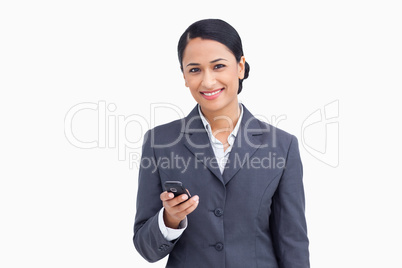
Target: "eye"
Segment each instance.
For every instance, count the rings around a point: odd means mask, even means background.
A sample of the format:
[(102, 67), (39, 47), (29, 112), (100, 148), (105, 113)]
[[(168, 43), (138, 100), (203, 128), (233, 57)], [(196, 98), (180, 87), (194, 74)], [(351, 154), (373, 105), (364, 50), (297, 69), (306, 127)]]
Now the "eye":
[(199, 72), (200, 69), (198, 68), (193, 68), (189, 70), (190, 73), (194, 73)]
[(218, 64), (214, 66), (214, 69), (219, 69), (225, 67), (225, 65), (223, 64)]

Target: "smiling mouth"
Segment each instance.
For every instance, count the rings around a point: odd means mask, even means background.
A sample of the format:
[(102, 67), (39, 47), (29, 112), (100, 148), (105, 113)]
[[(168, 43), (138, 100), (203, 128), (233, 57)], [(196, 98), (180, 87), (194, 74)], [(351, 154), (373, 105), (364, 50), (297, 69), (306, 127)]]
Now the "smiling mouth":
[(223, 90), (225, 88), (222, 88), (214, 91), (208, 92), (201, 92), (201, 94), (203, 94), (207, 96), (212, 96), (217, 94)]

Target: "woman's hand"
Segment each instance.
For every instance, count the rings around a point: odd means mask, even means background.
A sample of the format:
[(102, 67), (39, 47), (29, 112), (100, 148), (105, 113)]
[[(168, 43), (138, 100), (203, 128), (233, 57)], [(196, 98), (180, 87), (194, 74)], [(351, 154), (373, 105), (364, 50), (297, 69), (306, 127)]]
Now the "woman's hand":
[(170, 228), (177, 229), (181, 221), (185, 219), (185, 217), (196, 209), (198, 205), (199, 201), (199, 197), (196, 195), (187, 200), (189, 195), (183, 194), (174, 198), (174, 194), (170, 192), (164, 191), (166, 192), (161, 193), (160, 198), (163, 203), (164, 211), (164, 222), (166, 226)]

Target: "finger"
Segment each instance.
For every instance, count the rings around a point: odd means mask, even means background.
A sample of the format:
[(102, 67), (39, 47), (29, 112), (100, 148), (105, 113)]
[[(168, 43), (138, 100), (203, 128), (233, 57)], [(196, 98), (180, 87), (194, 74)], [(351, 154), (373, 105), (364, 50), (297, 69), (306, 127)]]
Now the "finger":
[(189, 204), (189, 206), (183, 208), (185, 209), (181, 211), (177, 214), (178, 217), (183, 218), (194, 211), (198, 206), (199, 202), (199, 201), (197, 198), (196, 200), (191, 200), (191, 199), (185, 203), (187, 204), (185, 205)]
[(199, 200), (199, 197), (197, 196), (195, 196), (191, 198), (187, 201), (178, 205), (177, 206), (178, 212), (181, 213), (188, 209), (190, 207), (194, 205), (194, 204), (198, 204)]
[(180, 207), (180, 205), (186, 203), (185, 201), (188, 200), (189, 196), (188, 198), (187, 194), (183, 194), (170, 200), (168, 200), (163, 202), (163, 206), (167, 209), (168, 209), (170, 214), (174, 214), (181, 213), (181, 211), (185, 209), (188, 205)]
[(166, 201), (170, 200), (174, 198), (174, 194), (170, 192), (164, 191), (166, 192), (161, 193), (160, 196), (161, 201), (165, 202)]
[(186, 193), (176, 197), (170, 200), (169, 200), (165, 202), (169, 202), (169, 205), (173, 207), (176, 206), (181, 203), (185, 201), (189, 198)]
[(196, 202), (189, 207), (183, 212), (187, 215), (193, 212), (198, 206), (199, 202), (198, 201)]
[(194, 197), (187, 201), (178, 205), (171, 207), (167, 204), (167, 202), (171, 202), (174, 200), (170, 201), (164, 202), (165, 212), (175, 218), (183, 219), (197, 208), (199, 202), (199, 198), (198, 196), (194, 196)]

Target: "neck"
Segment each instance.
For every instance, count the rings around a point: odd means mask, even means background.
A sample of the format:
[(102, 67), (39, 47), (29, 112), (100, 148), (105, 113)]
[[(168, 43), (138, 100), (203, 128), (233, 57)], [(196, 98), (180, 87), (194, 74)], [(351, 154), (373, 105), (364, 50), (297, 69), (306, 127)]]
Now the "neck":
[(232, 132), (238, 121), (240, 114), (240, 109), (238, 101), (237, 101), (232, 104), (219, 110), (215, 111), (206, 110), (201, 107), (201, 110), (204, 116), (210, 124), (212, 132), (219, 132), (217, 133), (227, 132), (228, 134)]

